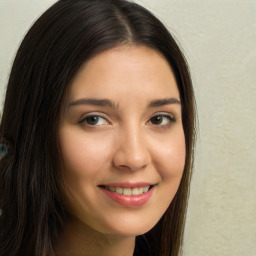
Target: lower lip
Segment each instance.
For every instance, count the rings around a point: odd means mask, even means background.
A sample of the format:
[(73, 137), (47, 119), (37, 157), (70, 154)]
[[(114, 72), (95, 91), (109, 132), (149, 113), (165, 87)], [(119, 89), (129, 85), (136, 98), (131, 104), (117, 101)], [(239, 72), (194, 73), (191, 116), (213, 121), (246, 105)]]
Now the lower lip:
[(149, 200), (152, 195), (154, 188), (153, 186), (148, 192), (138, 195), (129, 196), (110, 191), (106, 189), (102, 188), (101, 189), (106, 195), (116, 202), (124, 206), (129, 207), (136, 206), (140, 206), (144, 204)]

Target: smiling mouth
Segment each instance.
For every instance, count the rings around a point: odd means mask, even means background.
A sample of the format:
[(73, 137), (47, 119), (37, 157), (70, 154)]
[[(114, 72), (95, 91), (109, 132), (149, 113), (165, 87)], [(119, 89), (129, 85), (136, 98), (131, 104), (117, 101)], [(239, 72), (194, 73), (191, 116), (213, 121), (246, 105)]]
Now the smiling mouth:
[(148, 192), (153, 186), (152, 184), (151, 186), (137, 187), (130, 188), (128, 187), (122, 187), (104, 186), (99, 186), (111, 192), (114, 192), (120, 194), (120, 195), (133, 196), (141, 195)]

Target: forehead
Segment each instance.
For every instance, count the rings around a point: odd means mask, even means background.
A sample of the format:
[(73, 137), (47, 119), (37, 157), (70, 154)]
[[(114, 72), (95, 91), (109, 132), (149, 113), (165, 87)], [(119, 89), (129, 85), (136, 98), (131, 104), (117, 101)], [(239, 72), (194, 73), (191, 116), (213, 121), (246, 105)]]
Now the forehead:
[(159, 98), (168, 96), (179, 97), (179, 93), (173, 72), (168, 62), (162, 54), (151, 48), (144, 46), (137, 46), (131, 45), (129, 46), (122, 46), (107, 50), (95, 56), (84, 64), (76, 76), (71, 85), (69, 97), (70, 100), (74, 100), (80, 97), (117, 97), (121, 95), (125, 95), (131, 97), (139, 97), (137, 96), (151, 97), (155, 96)]

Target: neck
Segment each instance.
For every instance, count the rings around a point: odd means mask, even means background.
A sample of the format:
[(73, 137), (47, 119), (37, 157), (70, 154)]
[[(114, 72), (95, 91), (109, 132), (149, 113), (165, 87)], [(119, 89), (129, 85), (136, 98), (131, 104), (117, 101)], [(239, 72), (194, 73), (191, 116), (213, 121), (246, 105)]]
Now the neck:
[(101, 233), (94, 230), (82, 223), (77, 220), (72, 220), (67, 223), (65, 228), (60, 237), (55, 249), (56, 253), (56, 256), (67, 256), (71, 255), (76, 256), (94, 256), (98, 255), (105, 256), (132, 256), (134, 251), (135, 243), (135, 237), (127, 236), (110, 235)]

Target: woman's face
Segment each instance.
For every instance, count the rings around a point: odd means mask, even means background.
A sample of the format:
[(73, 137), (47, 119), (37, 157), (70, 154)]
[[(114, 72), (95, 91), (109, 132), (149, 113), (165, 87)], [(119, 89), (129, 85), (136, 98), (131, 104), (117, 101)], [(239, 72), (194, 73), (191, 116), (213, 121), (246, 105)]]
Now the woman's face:
[(155, 50), (142, 46), (123, 46), (100, 53), (87, 62), (76, 76), (71, 86), (70, 93), (61, 118), (60, 124), (59, 137), (63, 167), (62, 173), (68, 210), (73, 216), (87, 227), (101, 233), (133, 236), (147, 232), (157, 223), (170, 204), (179, 186), (185, 164), (185, 141), (182, 123), (180, 96), (173, 73), (165, 58)]

